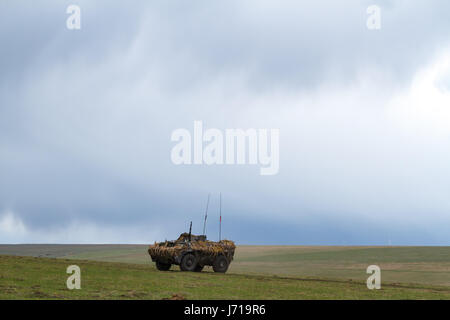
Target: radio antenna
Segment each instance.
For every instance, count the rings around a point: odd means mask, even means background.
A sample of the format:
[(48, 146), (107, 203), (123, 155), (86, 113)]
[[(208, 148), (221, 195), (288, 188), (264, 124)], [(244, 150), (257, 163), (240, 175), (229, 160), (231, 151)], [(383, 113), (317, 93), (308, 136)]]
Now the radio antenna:
[(208, 195), (206, 209), (205, 213), (204, 224), (203, 231), (203, 235), (206, 235), (206, 228), (207, 214), (209, 205), (210, 195), (209, 193)]
[(222, 219), (221, 214), (221, 205), (222, 201), (221, 194), (220, 192), (220, 201), (219, 212), (220, 216), (219, 225), (219, 241), (221, 241), (221, 223)]

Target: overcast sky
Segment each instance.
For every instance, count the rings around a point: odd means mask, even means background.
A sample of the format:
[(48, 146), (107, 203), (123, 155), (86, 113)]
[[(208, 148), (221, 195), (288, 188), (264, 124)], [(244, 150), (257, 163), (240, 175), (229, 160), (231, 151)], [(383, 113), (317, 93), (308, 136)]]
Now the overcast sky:
[[(0, 2), (0, 243), (145, 243), (174, 238), (187, 229), (192, 219), (194, 233), (201, 233), (207, 195), (211, 193), (207, 236), (213, 240), (218, 238), (219, 191), (222, 195), (223, 236), (243, 244), (450, 245), (450, 3), (446, 1), (331, 1), (268, 1), (260, 0), (196, 1), (5, 1)], [(172, 131), (184, 127), (192, 132), (195, 119), (202, 121), (205, 128), (280, 129), (280, 162), (278, 175), (261, 176), (256, 165), (176, 165), (171, 161)], [(81, 7), (81, 30), (68, 30), (66, 9), (71, 3)], [(366, 8), (374, 3), (381, 8), (381, 30), (368, 30)]]

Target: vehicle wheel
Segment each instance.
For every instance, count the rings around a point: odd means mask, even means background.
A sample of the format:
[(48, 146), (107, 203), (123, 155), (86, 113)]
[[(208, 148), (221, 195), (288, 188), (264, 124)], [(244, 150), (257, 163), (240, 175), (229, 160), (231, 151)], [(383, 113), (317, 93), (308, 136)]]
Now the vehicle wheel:
[(228, 261), (225, 256), (221, 255), (217, 257), (214, 262), (213, 267), (214, 272), (216, 272), (225, 273), (227, 270), (229, 265)]
[(194, 254), (189, 253), (185, 255), (184, 255), (181, 261), (180, 265), (180, 269), (183, 271), (195, 271), (195, 270), (197, 266), (197, 260)]
[(161, 261), (156, 261), (156, 268), (161, 271), (168, 271), (170, 269), (171, 265), (172, 264), (167, 263), (159, 262)]
[(197, 265), (194, 271), (197, 272), (201, 272), (203, 270), (204, 266)]

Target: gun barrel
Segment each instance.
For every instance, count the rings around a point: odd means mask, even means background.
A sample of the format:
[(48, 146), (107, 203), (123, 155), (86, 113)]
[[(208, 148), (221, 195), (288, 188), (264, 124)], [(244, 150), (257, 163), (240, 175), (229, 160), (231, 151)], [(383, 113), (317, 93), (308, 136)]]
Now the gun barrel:
[(191, 241), (191, 237), (192, 225), (192, 221), (190, 222), (189, 237), (189, 241)]

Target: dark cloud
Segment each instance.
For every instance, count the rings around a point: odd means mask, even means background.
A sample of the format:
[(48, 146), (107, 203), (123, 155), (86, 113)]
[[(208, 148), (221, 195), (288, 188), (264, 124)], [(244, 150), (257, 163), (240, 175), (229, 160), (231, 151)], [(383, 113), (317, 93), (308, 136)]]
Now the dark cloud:
[[(70, 2), (37, 1), (32, 4), (5, 1), (0, 6), (3, 17), (0, 21), (0, 212), (12, 212), (26, 227), (25, 239), (59, 239), (42, 237), (48, 230), (60, 235), (65, 228), (79, 232), (83, 227), (71, 227), (73, 222), (85, 224), (92, 230), (79, 237), (107, 242), (112, 233), (125, 228), (121, 238), (152, 240), (157, 236), (175, 237), (190, 220), (201, 221), (207, 192), (223, 192), (226, 234), (242, 243), (366, 244), (385, 243), (390, 236), (395, 244), (444, 244), (450, 240), (441, 226), (447, 221), (448, 206), (445, 179), (450, 176), (446, 163), (450, 156), (446, 151), (447, 135), (428, 143), (429, 135), (410, 138), (387, 117), (385, 111), (391, 98), (405, 95), (417, 72), (426, 67), (450, 45), (448, 11), (450, 5), (445, 0), (420, 3), (379, 1), (382, 11), (381, 31), (367, 31), (365, 9), (371, 2), (350, 1), (343, 4), (326, 0), (304, 5), (298, 1), (158, 2), (77, 1), (82, 9), (82, 30), (70, 31), (65, 28), (65, 9)], [(281, 128), (280, 173), (272, 177), (259, 177), (259, 168), (252, 166), (174, 166), (170, 161), (170, 132), (181, 127), (192, 130), (193, 120), (203, 120), (206, 127), (229, 128)], [(99, 239), (92, 235), (101, 228), (109, 230)], [(442, 76), (438, 87), (445, 88), (448, 81)], [(218, 231), (212, 222), (211, 232)]]

